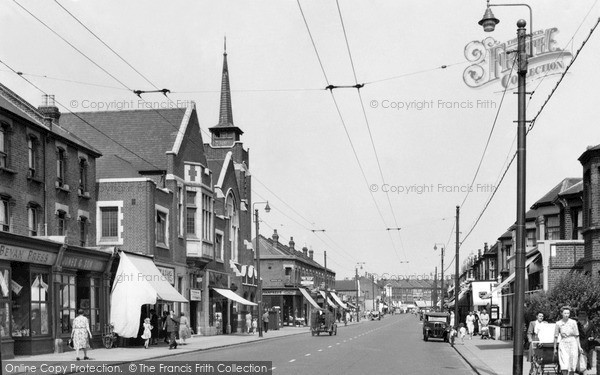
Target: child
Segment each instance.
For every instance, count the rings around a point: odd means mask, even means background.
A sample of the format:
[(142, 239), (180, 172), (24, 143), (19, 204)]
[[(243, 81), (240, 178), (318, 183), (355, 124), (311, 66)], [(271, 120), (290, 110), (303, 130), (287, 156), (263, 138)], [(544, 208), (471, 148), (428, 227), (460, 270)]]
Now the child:
[(142, 335), (142, 339), (146, 339), (145, 340), (144, 346), (147, 350), (148, 348), (151, 337), (151, 331), (153, 328), (151, 324), (150, 323), (150, 318), (145, 318), (143, 325), (144, 331)]
[(461, 341), (464, 345), (464, 339), (467, 333), (467, 330), (464, 324), (465, 323), (460, 323), (459, 326), (459, 335), (461, 339)]
[(449, 342), (451, 346), (453, 346), (455, 341), (456, 336), (457, 338), (458, 333), (455, 326), (451, 326), (451, 328), (449, 334)]
[(256, 331), (258, 323), (257, 324), (257, 320), (255, 317), (252, 321), (252, 333), (253, 335)]

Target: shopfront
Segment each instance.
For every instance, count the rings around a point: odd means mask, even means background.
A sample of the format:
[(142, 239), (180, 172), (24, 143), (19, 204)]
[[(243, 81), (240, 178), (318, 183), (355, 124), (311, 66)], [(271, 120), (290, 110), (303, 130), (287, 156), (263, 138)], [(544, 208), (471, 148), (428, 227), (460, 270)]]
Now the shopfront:
[(102, 323), (106, 322), (107, 300), (103, 296), (107, 288), (102, 284), (103, 274), (111, 257), (110, 253), (70, 246), (51, 241), (15, 235), (8, 233), (0, 233), (0, 334), (2, 341), (2, 358), (11, 358), (15, 355), (31, 355), (63, 350), (71, 331), (71, 325), (78, 308), (82, 308), (90, 321), (90, 327), (96, 339), (100, 339)]

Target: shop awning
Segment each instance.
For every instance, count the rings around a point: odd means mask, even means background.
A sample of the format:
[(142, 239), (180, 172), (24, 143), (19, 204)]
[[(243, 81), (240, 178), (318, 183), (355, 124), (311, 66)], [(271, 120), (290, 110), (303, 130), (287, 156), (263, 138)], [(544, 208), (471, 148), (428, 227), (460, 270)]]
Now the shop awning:
[(242, 304), (248, 306), (257, 306), (257, 304), (253, 302), (249, 301), (238, 295), (234, 292), (231, 290), (227, 289), (213, 288), (213, 290), (217, 292), (223, 296), (231, 300)]
[[(461, 301), (465, 296), (468, 290), (469, 289), (464, 289), (459, 293), (458, 300)], [(453, 307), (455, 302), (455, 300), (451, 300), (448, 304), (448, 307)]]
[(314, 307), (319, 310), (323, 310), (304, 288), (299, 288), (300, 291), (306, 300)]
[(337, 306), (327, 295), (325, 291), (319, 291), (319, 292), (327, 302), (329, 306), (337, 307)]
[(330, 292), (331, 295), (337, 304), (344, 309), (349, 309), (347, 305), (342, 302), (340, 298), (339, 298), (335, 292)]
[(114, 332), (125, 338), (137, 337), (139, 328), (141, 306), (145, 304), (155, 304), (158, 299), (173, 302), (188, 302), (166, 279), (159, 271), (151, 258), (120, 251), (119, 255), (120, 259), (111, 294), (111, 302), (110, 321), (114, 326)]
[[(491, 292), (492, 294), (500, 290), (500, 291), (507, 285), (515, 279), (515, 272), (512, 273), (512, 274), (503, 281)], [(540, 255), (539, 253), (534, 256), (532, 256), (529, 260), (528, 258), (525, 265), (525, 269), (535, 261)]]

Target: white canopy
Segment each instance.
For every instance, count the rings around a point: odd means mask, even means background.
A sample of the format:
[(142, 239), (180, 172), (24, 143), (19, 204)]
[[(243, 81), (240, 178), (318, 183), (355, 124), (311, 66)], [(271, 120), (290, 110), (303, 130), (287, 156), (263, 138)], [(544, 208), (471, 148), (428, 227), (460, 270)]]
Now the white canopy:
[(301, 292), (308, 302), (316, 308), (320, 310), (323, 310), (304, 288), (299, 288), (300, 292)]
[(128, 338), (137, 337), (139, 329), (141, 306), (145, 304), (155, 304), (158, 299), (176, 302), (188, 302), (166, 279), (159, 271), (151, 258), (123, 252), (119, 252), (120, 260), (115, 279), (112, 287), (111, 300), (110, 322), (114, 327), (114, 332), (123, 337)]
[(249, 301), (238, 295), (234, 292), (231, 290), (227, 289), (213, 288), (213, 290), (214, 290), (223, 296), (233, 301), (249, 306), (257, 306), (257, 304), (253, 302)]
[(340, 298), (339, 298), (335, 292), (330, 292), (333, 298), (338, 304), (340, 306), (344, 309), (349, 309), (347, 305), (342, 302)]

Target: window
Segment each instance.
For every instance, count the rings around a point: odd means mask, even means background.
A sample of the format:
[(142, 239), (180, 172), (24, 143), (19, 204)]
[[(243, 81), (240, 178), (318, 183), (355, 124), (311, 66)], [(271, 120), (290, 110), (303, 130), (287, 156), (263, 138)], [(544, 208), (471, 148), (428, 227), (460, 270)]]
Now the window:
[(84, 195), (85, 192), (88, 192), (87, 187), (87, 185), (88, 163), (86, 159), (82, 158), (81, 157), (79, 164), (79, 183), (78, 190), (80, 195)]
[(239, 227), (238, 218), (238, 213), (235, 207), (235, 203), (233, 195), (230, 194), (227, 198), (226, 209), (227, 207), (227, 213), (229, 220), (229, 239), (231, 247), (231, 258), (234, 262), (238, 260), (238, 225)]
[(579, 239), (583, 239), (582, 231), (583, 227), (583, 211), (582, 209), (572, 210), (573, 231), (572, 234), (572, 239), (575, 240)]
[(217, 232), (215, 236), (215, 258), (218, 260), (223, 261), (223, 233)]
[(28, 146), (28, 168), (29, 166), (28, 175), (29, 178), (37, 178), (38, 152), (38, 142), (36, 138), (30, 135), (27, 140)]
[(12, 319), (11, 317), (10, 302), (10, 292), (11, 294), (10, 285), (11, 285), (10, 280), (10, 269), (2, 267), (0, 270), (0, 280), (3, 282), (0, 282), (0, 337), (2, 338), (10, 336), (10, 323)]
[(0, 196), (0, 230), (3, 231), (8, 232), (10, 229), (10, 204), (9, 199), (8, 197)]
[(71, 333), (72, 323), (76, 316), (76, 312), (77, 308), (76, 303), (76, 279), (75, 275), (57, 275), (60, 282), (59, 286), (59, 299), (58, 303), (59, 315), (59, 332), (64, 333)]
[(79, 222), (79, 234), (80, 246), (85, 247), (87, 244), (87, 237), (88, 219), (85, 217), (81, 216)]
[(89, 316), (90, 329), (92, 333), (101, 332), (100, 311), (100, 293), (99, 289), (100, 285), (100, 279), (95, 277), (89, 277), (89, 275), (78, 275), (76, 279), (76, 288), (77, 306), (84, 311), (84, 315)]
[(101, 219), (101, 238), (104, 240), (108, 239), (116, 240), (118, 237), (118, 207), (100, 207)]
[(195, 200), (196, 200), (196, 191), (186, 191), (186, 231), (189, 236), (195, 237), (196, 231), (196, 215), (197, 211), (196, 204)]
[(560, 240), (560, 222), (559, 215), (553, 215), (551, 216), (546, 216), (545, 221), (546, 226), (545, 227), (545, 240)]
[(4, 124), (0, 124), (0, 168), (8, 168), (9, 164), (9, 147), (8, 142), (9, 138), (8, 133), (8, 125)]
[(64, 149), (62, 148), (58, 148), (57, 151), (57, 179), (58, 187), (63, 187), (66, 183), (65, 169), (66, 165), (66, 154)]
[(65, 211), (59, 210), (57, 213), (58, 228), (57, 235), (60, 236), (66, 236), (67, 229), (67, 225), (66, 221), (67, 219), (67, 215)]
[(534, 229), (527, 229), (526, 232), (526, 247), (531, 247), (536, 246), (537, 242), (536, 235), (536, 230)]
[(213, 223), (212, 225), (212, 220), (213, 206), (212, 197), (206, 194), (202, 194), (202, 220), (203, 226), (202, 233), (202, 237), (204, 240), (211, 241), (213, 240), (212, 231)]
[(38, 208), (39, 206), (32, 204), (30, 204), (27, 209), (28, 215), (28, 225), (29, 235), (32, 236), (37, 236), (39, 235), (38, 230), (38, 221), (39, 215)]
[(178, 188), (178, 213), (179, 221), (178, 219), (179, 227), (179, 236), (182, 237), (184, 236), (185, 232), (184, 233), (185, 227), (185, 216), (184, 218), (185, 213), (183, 210), (183, 200), (184, 198), (183, 193), (183, 189), (180, 185)]
[(167, 214), (164, 212), (156, 210), (156, 228), (155, 232), (156, 238), (156, 243), (166, 245), (167, 243), (166, 235), (167, 221)]

